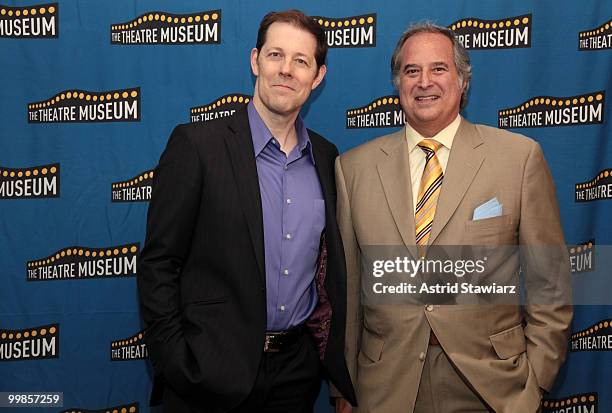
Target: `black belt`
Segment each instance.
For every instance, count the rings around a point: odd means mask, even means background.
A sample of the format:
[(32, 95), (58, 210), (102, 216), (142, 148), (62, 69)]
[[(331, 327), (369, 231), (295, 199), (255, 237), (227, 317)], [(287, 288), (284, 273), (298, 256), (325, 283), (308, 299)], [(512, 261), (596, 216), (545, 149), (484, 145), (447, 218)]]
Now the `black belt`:
[(284, 351), (294, 344), (298, 342), (305, 330), (305, 325), (301, 325), (287, 330), (266, 332), (265, 335), (264, 347), (263, 351), (266, 353), (276, 353)]

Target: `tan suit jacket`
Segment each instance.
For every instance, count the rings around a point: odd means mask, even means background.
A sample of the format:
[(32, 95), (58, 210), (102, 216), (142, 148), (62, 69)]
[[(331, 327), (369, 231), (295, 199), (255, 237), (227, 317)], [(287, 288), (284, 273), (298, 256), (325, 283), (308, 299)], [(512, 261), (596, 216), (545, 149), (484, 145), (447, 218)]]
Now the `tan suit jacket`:
[[(541, 397), (540, 388), (550, 390), (565, 358), (572, 311), (569, 301), (526, 305), (442, 305), (426, 306), (364, 303), (361, 294), (362, 283), (360, 261), (362, 247), (372, 245), (403, 245), (415, 251), (415, 227), (412, 205), (416, 194), (412, 194), (408, 149), (404, 129), (375, 139), (345, 153), (336, 160), (336, 180), (338, 188), (338, 220), (345, 250), (347, 269), (347, 306), (346, 359), (357, 394), (360, 412), (376, 413), (411, 412), (414, 407), (431, 328), (450, 360), (481, 397), (497, 412), (537, 412)], [(555, 270), (561, 284), (565, 289), (569, 280), (569, 269), (552, 178), (539, 145), (529, 138), (482, 125), (475, 125), (463, 119), (454, 139), (430, 237), (429, 245), (487, 245), (556, 246), (565, 259)], [(496, 271), (516, 271), (528, 261), (534, 269), (527, 274), (534, 281), (540, 276), (546, 284), (546, 263), (540, 262), (536, 253), (519, 258), (518, 253), (508, 257), (497, 257)], [(472, 221), (474, 209), (495, 196), (503, 206), (502, 216)]]

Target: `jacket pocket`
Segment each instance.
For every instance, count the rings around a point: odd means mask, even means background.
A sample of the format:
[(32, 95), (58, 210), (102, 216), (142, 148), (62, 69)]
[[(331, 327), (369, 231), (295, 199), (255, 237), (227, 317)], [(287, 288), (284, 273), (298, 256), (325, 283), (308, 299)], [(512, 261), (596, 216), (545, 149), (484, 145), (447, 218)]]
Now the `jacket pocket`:
[(378, 362), (381, 358), (384, 345), (384, 341), (381, 339), (369, 333), (364, 330), (363, 337), (361, 345), (360, 352), (363, 356), (371, 362)]
[(182, 313), (182, 322), (183, 332), (187, 335), (194, 336), (202, 333), (207, 326), (210, 326), (212, 320), (218, 319), (224, 312), (226, 308), (223, 304), (227, 303), (229, 298), (228, 296), (223, 296), (211, 298), (201, 299), (187, 303), (183, 308)]
[(471, 245), (475, 245), (506, 244), (514, 244), (514, 236), (515, 229), (512, 223), (512, 215), (502, 215), (502, 216), (487, 218), (479, 220), (473, 220), (466, 222), (465, 229), (465, 235), (466, 241)]
[(490, 336), (488, 337), (496, 353), (499, 358), (505, 360), (522, 353), (526, 351), (526, 339), (525, 339), (523, 326), (520, 324), (518, 325)]
[(229, 296), (219, 296), (221, 297), (217, 297), (195, 300), (185, 304), (184, 308), (187, 309), (193, 307), (204, 306), (208, 305), (224, 303), (228, 301)]

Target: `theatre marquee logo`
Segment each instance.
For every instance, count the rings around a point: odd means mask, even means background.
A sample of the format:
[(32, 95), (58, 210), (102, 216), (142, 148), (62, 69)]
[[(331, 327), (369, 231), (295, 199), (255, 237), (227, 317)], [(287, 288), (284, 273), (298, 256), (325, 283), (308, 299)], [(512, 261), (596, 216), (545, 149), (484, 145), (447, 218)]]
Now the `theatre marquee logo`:
[(404, 126), (405, 122), (405, 117), (402, 109), (400, 105), (399, 97), (395, 96), (385, 96), (376, 99), (364, 106), (346, 110), (346, 129), (352, 129), (371, 128), (394, 127)]
[(190, 111), (190, 119), (191, 123), (201, 122), (205, 122), (224, 117), (230, 116), (243, 107), (253, 98), (249, 95), (234, 93), (236, 94), (229, 94), (218, 98), (212, 102), (207, 104), (191, 108)]
[(499, 129), (518, 128), (574, 126), (604, 123), (604, 116), (605, 90), (582, 95), (569, 97), (560, 97), (542, 96), (531, 98), (517, 106), (498, 111), (498, 125)]
[(326, 36), (328, 47), (333, 48), (345, 48), (376, 47), (376, 32), (377, 20), (376, 13), (371, 13), (357, 16), (336, 18), (331, 18), (320, 16), (311, 16), (323, 29)]
[(139, 243), (105, 248), (94, 249), (81, 247), (69, 247), (61, 250), (48, 257), (27, 262), (26, 267), (27, 281), (38, 281), (72, 279), (115, 278), (136, 276), (137, 257), (139, 252)]
[(58, 38), (58, 19), (59, 7), (58, 3), (50, 3), (48, 4), (33, 5), (21, 7), (12, 7), (0, 5), (0, 38)]
[(457, 21), (447, 27), (455, 32), (456, 36), (466, 49), (478, 50), (487, 49), (500, 49), (527, 48), (531, 47), (532, 17), (531, 13), (519, 16), (511, 17), (495, 20), (484, 20), (476, 18), (466, 18)]
[(575, 274), (594, 271), (595, 269), (595, 240), (592, 239), (579, 245), (569, 247), (568, 251), (569, 255), (571, 272)]
[(155, 11), (146, 13), (130, 21), (111, 25), (110, 31), (111, 45), (153, 45), (157, 44), (164, 45), (189, 44), (221, 44), (220, 34), (221, 26), (221, 9), (202, 12), (183, 14), (176, 14)]
[(44, 326), (15, 330), (0, 329), (0, 361), (8, 361), (31, 360), (59, 358), (59, 324), (49, 324)]
[(136, 403), (123, 404), (123, 405), (108, 407), (100, 409), (87, 409), (80, 407), (67, 409), (60, 412), (61, 413), (112, 413), (139, 413), (139, 403), (135, 402)]
[(578, 50), (580, 51), (603, 50), (612, 48), (612, 20), (603, 24), (596, 28), (579, 32), (578, 39)]
[(135, 202), (150, 201), (152, 192), (152, 183), (154, 172), (154, 170), (148, 170), (126, 181), (115, 182), (111, 184), (111, 202)]
[(574, 395), (559, 399), (543, 399), (542, 404), (542, 413), (598, 413), (598, 397), (597, 393), (585, 393)]
[(612, 320), (606, 319), (592, 325), (581, 331), (574, 333), (570, 338), (570, 352), (595, 351), (612, 351)]
[(122, 361), (146, 359), (148, 356), (147, 348), (143, 338), (145, 333), (143, 330), (128, 338), (112, 341), (110, 348), (111, 361)]
[(8, 168), (0, 166), (0, 199), (22, 199), (45, 198), (55, 198), (59, 197), (60, 191), (60, 163), (24, 168)]
[(612, 199), (612, 167), (601, 171), (592, 179), (589, 181), (575, 184), (575, 202), (588, 202), (607, 199)]
[(83, 122), (87, 123), (96, 122), (140, 122), (140, 88), (132, 88), (100, 92), (90, 92), (82, 90), (73, 90), (61, 92), (47, 100), (28, 104), (28, 123), (74, 123)]

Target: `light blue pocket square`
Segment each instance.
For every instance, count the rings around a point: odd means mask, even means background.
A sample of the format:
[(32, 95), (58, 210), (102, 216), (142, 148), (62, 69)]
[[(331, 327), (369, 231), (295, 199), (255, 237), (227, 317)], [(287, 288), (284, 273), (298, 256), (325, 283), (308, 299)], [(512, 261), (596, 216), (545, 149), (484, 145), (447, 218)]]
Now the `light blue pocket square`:
[(495, 197), (474, 209), (473, 216), (473, 220), (478, 220), (500, 216), (502, 215), (502, 204), (500, 204), (496, 197)]

